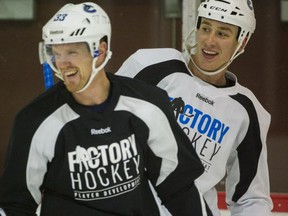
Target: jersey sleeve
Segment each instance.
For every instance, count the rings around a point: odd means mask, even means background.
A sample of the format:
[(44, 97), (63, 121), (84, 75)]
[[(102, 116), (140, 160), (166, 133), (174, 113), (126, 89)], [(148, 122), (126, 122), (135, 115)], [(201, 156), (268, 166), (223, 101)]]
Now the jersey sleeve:
[(142, 56), (141, 52), (143, 51), (139, 50), (137, 51), (127, 58), (121, 66), (116, 73), (116, 75), (127, 77), (129, 77), (134, 78), (138, 73), (139, 72), (145, 67), (145, 63), (138, 60), (139, 58), (139, 52), (141, 57)]
[[(164, 206), (174, 215), (202, 215), (203, 208), (205, 208), (202, 198), (194, 184), (194, 180), (202, 174), (204, 170), (203, 166), (188, 138), (178, 124), (170, 107), (168, 96), (165, 91), (166, 98), (168, 100), (161, 100), (162, 111), (167, 119), (167, 123), (164, 121), (159, 121), (162, 125), (155, 125), (158, 123), (153, 123), (155, 127), (162, 127), (161, 131), (157, 130), (157, 134), (151, 134), (148, 143), (151, 150), (147, 162), (147, 171), (149, 178)], [(156, 169), (158, 164), (158, 169)]]
[[(226, 202), (231, 212), (231, 216), (254, 216), (271, 215), (272, 203), (270, 196), (270, 188), (267, 158), (267, 150), (266, 139), (270, 122), (270, 115), (259, 103), (252, 93), (246, 92), (242, 92), (245, 94), (235, 96), (234, 99), (238, 101), (247, 111), (249, 117), (247, 125), (247, 132), (237, 148), (237, 151), (235, 155), (231, 154), (228, 163), (226, 186)], [(251, 95), (250, 99), (243, 95)]]
[[(13, 126), (12, 132), (10, 137), (6, 159), (5, 170), (2, 177), (0, 179), (0, 209), (8, 216), (35, 215), (38, 204), (31, 194), (28, 188), (27, 181), (27, 175), (26, 171), (30, 145), (31, 140), (30, 133), (31, 132), (33, 119), (28, 119), (23, 112), (15, 118)], [(38, 192), (40, 196), (40, 188)]]
[[(176, 71), (180, 68), (182, 70), (187, 71), (182, 54), (178, 50), (170, 48), (162, 48), (158, 49), (140, 49), (127, 58), (121, 66), (116, 73), (117, 75), (134, 78), (145, 81), (147, 83), (155, 85), (165, 76), (171, 72), (168, 71)], [(153, 66), (153, 70), (150, 70), (149, 66)]]

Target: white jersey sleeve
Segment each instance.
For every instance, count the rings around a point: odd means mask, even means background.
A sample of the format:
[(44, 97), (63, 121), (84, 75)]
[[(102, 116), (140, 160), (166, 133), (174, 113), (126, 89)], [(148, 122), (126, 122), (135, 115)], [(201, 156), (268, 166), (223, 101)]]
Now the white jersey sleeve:
[[(268, 216), (272, 215), (271, 210), (273, 206), (270, 195), (270, 188), (267, 158), (267, 149), (266, 140), (271, 118), (270, 114), (264, 109), (255, 96), (250, 90), (242, 86), (239, 90), (239, 94), (245, 95), (247, 98), (247, 102), (239, 102), (242, 104), (246, 104), (246, 109), (249, 115), (249, 126), (244, 138), (237, 149), (237, 155), (231, 154), (228, 161), (227, 166), (226, 193), (226, 199), (227, 205), (231, 212), (231, 216), (261, 216), (263, 215)], [(256, 148), (250, 148), (249, 145), (252, 146), (258, 145), (259, 151), (255, 151)], [(255, 156), (255, 160), (248, 159)], [(246, 185), (245, 180), (249, 180)], [(248, 104), (248, 98), (249, 100), (251, 104)], [(243, 176), (247, 177), (243, 180)]]

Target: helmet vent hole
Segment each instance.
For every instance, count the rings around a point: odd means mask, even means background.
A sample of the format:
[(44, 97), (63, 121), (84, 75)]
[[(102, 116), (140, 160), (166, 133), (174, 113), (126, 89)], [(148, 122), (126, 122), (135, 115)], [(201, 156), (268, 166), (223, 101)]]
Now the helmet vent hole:
[(204, 4), (203, 7), (206, 8), (207, 8), (207, 4)]
[(224, 16), (221, 16), (221, 19), (224, 19)]
[(237, 12), (233, 11), (232, 10), (231, 15), (237, 15)]

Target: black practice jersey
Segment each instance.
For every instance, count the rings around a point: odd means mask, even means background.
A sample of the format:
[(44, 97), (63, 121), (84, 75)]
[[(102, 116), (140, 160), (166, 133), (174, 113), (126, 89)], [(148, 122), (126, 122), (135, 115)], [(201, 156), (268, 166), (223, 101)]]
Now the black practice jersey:
[[(15, 120), (9, 146), (9, 152), (5, 171), (0, 181), (0, 206), (7, 216), (34, 215), (38, 204), (42, 202), (41, 215), (66, 216), (86, 215), (109, 216), (116, 215), (159, 216), (159, 211), (149, 186), (149, 180), (154, 186), (164, 205), (175, 215), (202, 215), (201, 210), (193, 207), (195, 201), (189, 193), (195, 189), (193, 181), (203, 173), (203, 166), (188, 138), (177, 123), (170, 107), (168, 96), (165, 91), (128, 78), (107, 74), (111, 84), (110, 100), (104, 110), (84, 106), (77, 104), (62, 82), (59, 83), (40, 96), (18, 113)], [(181, 205), (186, 202), (190, 205)]]

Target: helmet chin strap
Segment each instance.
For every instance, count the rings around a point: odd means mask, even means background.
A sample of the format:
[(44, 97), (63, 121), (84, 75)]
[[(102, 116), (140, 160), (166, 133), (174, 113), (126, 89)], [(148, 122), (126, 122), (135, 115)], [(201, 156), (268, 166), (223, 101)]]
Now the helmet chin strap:
[(239, 51), (242, 45), (243, 40), (239, 41), (238, 44), (238, 45), (233, 54), (229, 60), (229, 61), (219, 68), (213, 71), (208, 71), (200, 68), (194, 61), (192, 57), (195, 53), (193, 51), (197, 44), (196, 42), (193, 46), (191, 46), (188, 44), (188, 40), (191, 35), (197, 31), (196, 27), (195, 29), (194, 27), (191, 32), (188, 35), (185, 41), (184, 47), (186, 52), (188, 52), (190, 56), (190, 59), (193, 64), (197, 69), (199, 71), (203, 74), (208, 76), (212, 76), (216, 75), (220, 73), (224, 70), (232, 63), (234, 59), (244, 52), (244, 48), (243, 47), (241, 51)]
[(95, 68), (94, 66), (96, 65), (96, 60), (97, 62), (98, 57), (94, 58), (92, 64), (92, 71), (89, 79), (83, 88), (75, 92), (78, 93), (82, 92), (87, 89), (94, 79), (96, 75), (97, 75), (99, 71), (103, 69), (111, 57), (112, 56), (112, 52), (110, 51), (108, 51), (104, 61), (99, 67)]

